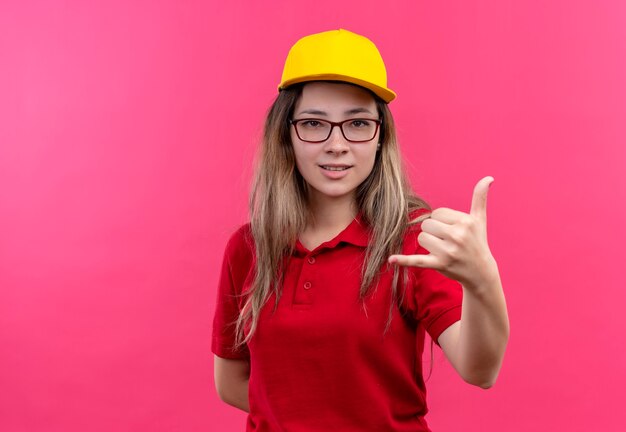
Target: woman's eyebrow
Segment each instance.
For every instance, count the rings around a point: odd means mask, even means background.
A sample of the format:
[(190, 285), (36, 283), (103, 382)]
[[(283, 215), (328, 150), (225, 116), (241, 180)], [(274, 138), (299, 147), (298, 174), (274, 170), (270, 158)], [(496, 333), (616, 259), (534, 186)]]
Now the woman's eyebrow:
[[(345, 111), (343, 115), (348, 115), (360, 113), (366, 113), (373, 114), (369, 109), (361, 107), (357, 107), (359, 108), (353, 108)], [(305, 109), (307, 110), (300, 111), (298, 115), (303, 114), (310, 114), (324, 116), (328, 116), (328, 113), (324, 111), (316, 109)]]

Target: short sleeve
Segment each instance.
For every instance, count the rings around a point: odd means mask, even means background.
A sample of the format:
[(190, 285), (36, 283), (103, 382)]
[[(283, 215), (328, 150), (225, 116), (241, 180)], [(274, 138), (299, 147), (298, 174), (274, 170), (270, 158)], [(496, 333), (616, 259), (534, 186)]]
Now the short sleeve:
[(249, 278), (251, 270), (254, 266), (252, 259), (252, 249), (250, 239), (249, 225), (245, 225), (236, 232), (230, 239), (225, 250), (217, 291), (216, 307), (213, 322), (211, 351), (217, 356), (229, 359), (249, 359), (249, 352), (246, 344), (235, 351), (234, 346), (236, 336), (236, 322), (245, 299), (241, 294), (244, 290), (245, 283)]
[[(462, 300), (463, 296), (461, 283), (448, 278), (434, 269), (409, 267), (406, 297), (406, 305), (410, 315), (422, 325), (436, 344), (441, 333), (454, 323), (461, 319)], [(420, 245), (417, 238), (421, 230), (421, 224), (411, 229), (412, 230), (406, 235), (403, 247), (403, 254), (430, 254), (427, 250)]]

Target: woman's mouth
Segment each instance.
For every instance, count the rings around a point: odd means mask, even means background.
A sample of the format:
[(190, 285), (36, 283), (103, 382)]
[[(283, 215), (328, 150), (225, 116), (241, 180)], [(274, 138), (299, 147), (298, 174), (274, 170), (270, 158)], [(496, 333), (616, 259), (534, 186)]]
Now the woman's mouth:
[(319, 165), (322, 171), (320, 172), (327, 178), (333, 180), (338, 180), (343, 178), (347, 176), (349, 169), (353, 167), (349, 165), (341, 165), (333, 164), (331, 165)]
[(338, 166), (334, 165), (320, 165), (320, 167), (326, 170), (331, 171), (344, 171), (350, 168), (351, 168), (351, 166), (343, 165)]

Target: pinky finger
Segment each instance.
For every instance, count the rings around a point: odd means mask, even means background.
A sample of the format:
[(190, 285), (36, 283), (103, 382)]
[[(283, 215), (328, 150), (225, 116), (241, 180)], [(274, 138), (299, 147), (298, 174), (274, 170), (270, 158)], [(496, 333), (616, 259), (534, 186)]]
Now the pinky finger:
[(439, 268), (438, 262), (436, 257), (432, 255), (427, 255), (419, 254), (417, 255), (393, 255), (389, 257), (388, 262), (391, 264), (396, 264), (402, 266), (407, 266), (427, 268)]

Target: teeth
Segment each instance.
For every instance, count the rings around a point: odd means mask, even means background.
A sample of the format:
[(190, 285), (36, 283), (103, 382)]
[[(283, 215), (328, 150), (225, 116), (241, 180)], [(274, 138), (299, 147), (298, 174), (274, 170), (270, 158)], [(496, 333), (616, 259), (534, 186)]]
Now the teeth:
[(334, 171), (341, 171), (346, 170), (350, 167), (338, 167), (326, 166), (322, 166), (322, 168), (327, 170)]

